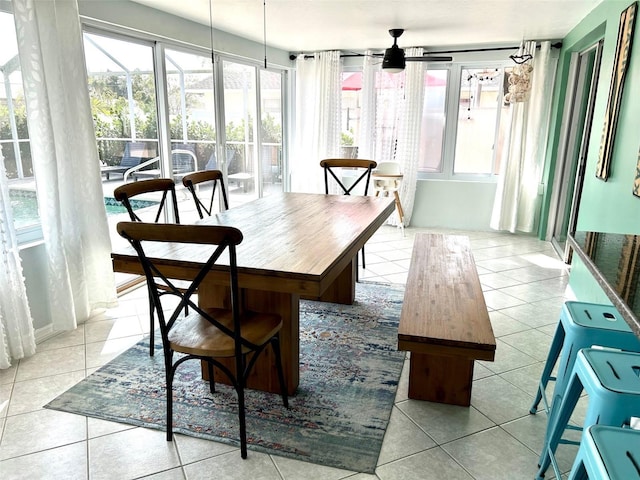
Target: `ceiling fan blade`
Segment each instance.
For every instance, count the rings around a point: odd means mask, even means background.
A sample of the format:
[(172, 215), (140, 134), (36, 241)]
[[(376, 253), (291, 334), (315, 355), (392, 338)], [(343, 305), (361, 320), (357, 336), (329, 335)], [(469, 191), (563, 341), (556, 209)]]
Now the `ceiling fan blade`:
[(445, 62), (449, 62), (453, 60), (454, 59), (450, 56), (436, 56), (424, 55), (426, 56), (416, 57), (405, 57), (405, 61), (429, 62), (439, 62), (437, 61)]

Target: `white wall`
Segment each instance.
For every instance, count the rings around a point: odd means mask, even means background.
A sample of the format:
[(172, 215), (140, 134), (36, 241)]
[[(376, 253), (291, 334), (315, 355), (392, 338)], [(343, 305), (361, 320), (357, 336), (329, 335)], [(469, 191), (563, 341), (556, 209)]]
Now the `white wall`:
[(418, 182), (413, 213), (411, 219), (411, 226), (418, 227), (433, 227), (449, 229), (463, 229), (485, 231), (491, 230), (489, 225), (497, 183), (470, 182), (442, 180), (419, 180)]
[(51, 318), (49, 310), (47, 278), (46, 257), (45, 249), (43, 244), (39, 243), (20, 249), (20, 253), (28, 300), (29, 305), (34, 322), (33, 326), (37, 331), (46, 327), (51, 324)]

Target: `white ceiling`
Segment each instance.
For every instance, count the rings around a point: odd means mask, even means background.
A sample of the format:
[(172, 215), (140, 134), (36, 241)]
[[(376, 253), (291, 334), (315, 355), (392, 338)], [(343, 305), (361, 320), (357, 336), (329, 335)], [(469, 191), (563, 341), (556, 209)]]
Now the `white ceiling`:
[[(398, 42), (401, 47), (422, 46), (428, 51), (448, 47), (519, 44), (522, 39), (551, 40), (561, 39), (602, 0), (266, 0), (266, 36), (268, 45), (292, 52), (304, 52), (330, 50), (357, 51), (385, 49), (393, 43), (388, 33), (389, 28), (404, 28), (405, 32)], [(209, 2), (215, 28), (258, 42), (263, 43), (263, 0), (131, 0), (205, 25), (210, 25)]]

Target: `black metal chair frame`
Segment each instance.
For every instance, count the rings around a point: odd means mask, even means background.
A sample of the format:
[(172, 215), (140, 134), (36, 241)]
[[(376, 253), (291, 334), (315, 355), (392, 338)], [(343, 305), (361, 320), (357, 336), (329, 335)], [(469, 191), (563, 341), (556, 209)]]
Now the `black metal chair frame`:
[[(362, 180), (366, 178), (363, 185), (365, 186), (364, 195), (367, 195), (372, 171), (377, 165), (376, 161), (360, 159), (325, 159), (320, 162), (320, 166), (324, 169), (325, 193), (329, 195), (329, 184), (328, 173), (332, 176), (341, 188), (345, 195), (350, 195), (352, 190), (359, 185)], [(333, 170), (333, 168), (338, 168), (365, 169), (362, 173), (348, 189), (338, 177)]]
[[(203, 209), (209, 217), (213, 212), (213, 204), (217, 187), (219, 182), (225, 211), (229, 208), (227, 195), (224, 183), (223, 175), (220, 170), (205, 170), (207, 171), (198, 172), (187, 175), (182, 179), (183, 185), (190, 191), (193, 198), (200, 218), (204, 218)], [(196, 186), (206, 182), (212, 182), (212, 191), (210, 200), (208, 206), (203, 203), (196, 191)]]
[[(141, 194), (155, 192), (162, 192), (161, 200), (158, 206), (154, 222), (158, 223), (164, 210), (170, 202), (175, 218), (175, 222), (179, 224), (179, 214), (174, 180), (163, 178), (159, 179), (152, 179), (129, 183), (119, 187), (114, 190), (114, 198), (122, 203), (125, 207), (132, 221), (143, 221), (136, 213), (130, 202), (130, 199)], [(170, 199), (166, 199), (169, 195)]]
[[(241, 451), (241, 456), (244, 460), (247, 455), (245, 398), (244, 394), (247, 380), (256, 361), (262, 351), (270, 344), (274, 353), (284, 406), (288, 409), (288, 397), (281, 356), (279, 337), (279, 331), (266, 342), (260, 345), (254, 344), (242, 337), (236, 247), (243, 239), (242, 233), (234, 227), (205, 225), (148, 224), (136, 222), (120, 222), (117, 227), (118, 233), (129, 241), (138, 254), (148, 282), (153, 287), (148, 290), (155, 306), (161, 331), (165, 361), (167, 404), (167, 441), (172, 441), (173, 433), (173, 382), (177, 368), (184, 362), (195, 359), (206, 362), (209, 376), (210, 392), (215, 394), (214, 366), (218, 368), (227, 376), (238, 396), (238, 409)], [(216, 327), (234, 340), (235, 354), (235, 371), (242, 373), (236, 374), (215, 358), (193, 354), (186, 354), (173, 363), (174, 351), (169, 340), (169, 332), (180, 320), (183, 311), (188, 308), (193, 310), (192, 315), (200, 315)], [(142, 243), (147, 241), (154, 242), (174, 242), (211, 245), (215, 249), (198, 273), (186, 291), (179, 289), (161, 271), (145, 253)], [(228, 250), (229, 275), (233, 329), (229, 329), (200, 307), (191, 298), (197, 291), (200, 284), (215, 266), (225, 250)], [(160, 298), (163, 293), (158, 289), (157, 278), (172, 289), (172, 293), (180, 297), (180, 303), (174, 308), (167, 322)], [(248, 354), (253, 354), (248, 362), (246, 358)]]
[[(114, 190), (114, 198), (122, 203), (125, 207), (132, 221), (137, 222), (144, 222), (135, 212), (129, 199), (145, 193), (158, 192), (162, 192), (162, 197), (155, 216), (154, 223), (158, 223), (165, 208), (170, 201), (173, 211), (175, 222), (179, 224), (179, 214), (174, 180), (164, 178), (132, 182), (118, 187)], [(150, 356), (154, 356), (155, 348), (154, 333), (155, 329), (154, 320), (154, 305), (149, 297), (150, 321)], [(172, 294), (169, 290), (164, 294)]]
[[(377, 165), (376, 161), (361, 159), (325, 159), (320, 162), (320, 166), (324, 169), (325, 194), (329, 194), (329, 174), (334, 178), (342, 190), (344, 195), (351, 195), (351, 191), (363, 181), (364, 183), (364, 195), (367, 196), (372, 171)], [(332, 168), (338, 168), (365, 169), (362, 173), (348, 189), (334, 172)], [(362, 251), (362, 261), (363, 269), (366, 268), (365, 257), (365, 249), (363, 245)], [(356, 277), (358, 276), (356, 267)]]

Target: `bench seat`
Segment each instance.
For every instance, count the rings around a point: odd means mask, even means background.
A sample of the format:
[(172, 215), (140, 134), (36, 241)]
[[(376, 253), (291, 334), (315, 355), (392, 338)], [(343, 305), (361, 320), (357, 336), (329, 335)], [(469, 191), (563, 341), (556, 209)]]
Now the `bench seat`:
[(464, 236), (418, 233), (415, 237), (398, 332), (398, 350), (410, 351), (409, 398), (466, 406), (470, 405), (474, 360), (494, 361), (496, 343), (468, 238)]

